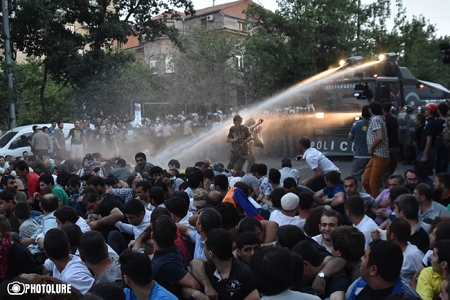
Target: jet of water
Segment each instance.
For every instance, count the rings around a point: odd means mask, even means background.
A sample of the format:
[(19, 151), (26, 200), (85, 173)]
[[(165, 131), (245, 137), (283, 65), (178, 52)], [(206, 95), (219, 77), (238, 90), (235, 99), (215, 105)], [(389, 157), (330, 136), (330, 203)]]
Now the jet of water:
[[(220, 123), (215, 123), (209, 131), (201, 133), (196, 137), (189, 140), (181, 140), (169, 145), (156, 154), (152, 152), (152, 163), (161, 166), (166, 166), (168, 161), (173, 158), (191, 164), (196, 161), (203, 160), (208, 157), (217, 159), (221, 161), (227, 161), (231, 145), (226, 143), (226, 136), (228, 131), (232, 124)], [(319, 87), (329, 82), (331, 82), (350, 74), (378, 63), (378, 61), (363, 64), (337, 72), (341, 67), (328, 70), (313, 76), (299, 83), (284, 91), (277, 94), (254, 106), (247, 109), (240, 114), (244, 119), (249, 118), (258, 114), (265, 110), (283, 106), (288, 100), (298, 96), (311, 89)]]

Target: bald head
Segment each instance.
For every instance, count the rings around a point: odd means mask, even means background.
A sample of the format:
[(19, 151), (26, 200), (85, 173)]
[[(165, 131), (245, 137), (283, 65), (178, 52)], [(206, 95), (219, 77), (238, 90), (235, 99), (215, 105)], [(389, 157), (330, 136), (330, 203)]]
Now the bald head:
[(217, 190), (213, 190), (209, 192), (206, 199), (206, 203), (210, 205), (215, 206), (222, 202), (223, 198), (222, 194), (218, 191)]

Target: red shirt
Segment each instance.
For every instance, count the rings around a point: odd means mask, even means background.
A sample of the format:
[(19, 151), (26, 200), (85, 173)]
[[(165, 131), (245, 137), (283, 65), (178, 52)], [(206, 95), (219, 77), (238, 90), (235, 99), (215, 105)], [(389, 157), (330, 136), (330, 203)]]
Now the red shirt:
[(40, 189), (39, 182), (39, 175), (33, 172), (30, 172), (27, 180), (28, 196), (29, 198), (34, 196), (34, 193), (38, 192), (39, 193), (42, 195), (44, 195), (43, 191)]

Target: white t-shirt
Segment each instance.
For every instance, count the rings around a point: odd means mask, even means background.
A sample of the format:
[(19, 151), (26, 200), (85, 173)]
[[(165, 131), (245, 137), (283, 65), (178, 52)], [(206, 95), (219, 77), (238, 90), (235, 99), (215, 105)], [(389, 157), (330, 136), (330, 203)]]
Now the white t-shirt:
[(82, 232), (83, 233), (84, 233), (91, 230), (90, 226), (87, 224), (86, 220), (81, 217), (80, 216), (75, 224), (78, 225)]
[(304, 225), (306, 221), (307, 220), (302, 219), (297, 216), (292, 217), (284, 215), (281, 211), (277, 210), (274, 210), (270, 215), (270, 216), (269, 220), (278, 223), (279, 226), (288, 225), (294, 225), (298, 227), (303, 230)]
[(320, 167), (321, 170), (323, 175), (330, 171), (336, 171), (340, 172), (339, 168), (324, 155), (321, 152), (314, 148), (310, 147), (304, 152), (303, 157), (306, 161), (306, 162), (312, 170), (317, 169), (315, 168)]
[(142, 233), (150, 224), (151, 212), (147, 210), (145, 210), (144, 217), (142, 221), (139, 225), (135, 226), (131, 224), (127, 224), (120, 221), (116, 222), (115, 225), (121, 232), (124, 232), (134, 236), (136, 240)]
[(71, 284), (74, 288), (78, 289), (83, 295), (91, 288), (94, 282), (94, 278), (92, 277), (90, 272), (86, 265), (83, 263), (79, 257), (75, 255), (71, 255), (72, 259), (68, 262), (66, 266), (62, 272), (58, 270), (53, 262), (47, 259), (44, 264), (45, 268), (50, 271), (52, 271), (52, 276), (59, 279), (65, 283)]
[(405, 284), (409, 285), (415, 273), (421, 268), (422, 264), (422, 260), (424, 256), (423, 252), (414, 245), (408, 242), (408, 246), (403, 254), (404, 258), (400, 276), (402, 280)]
[(330, 253), (332, 253), (332, 245), (330, 245), (330, 246), (326, 244), (322, 234), (318, 234), (320, 235), (313, 236), (312, 239), (314, 240), (320, 245), (326, 248), (326, 250)]
[(366, 215), (364, 217), (358, 225), (353, 224), (353, 226), (360, 230), (364, 235), (365, 237), (365, 249), (367, 249), (368, 248), (371, 241), (371, 232), (373, 228), (377, 228), (378, 226), (373, 220)]

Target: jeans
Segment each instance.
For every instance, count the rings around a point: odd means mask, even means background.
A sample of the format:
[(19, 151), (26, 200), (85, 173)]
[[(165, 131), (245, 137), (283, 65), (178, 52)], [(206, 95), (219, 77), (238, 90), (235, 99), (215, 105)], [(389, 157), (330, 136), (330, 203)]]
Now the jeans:
[(382, 177), (382, 182), (385, 188), (387, 188), (388, 180), (389, 176), (393, 174), (395, 172), (399, 158), (399, 148), (397, 147), (392, 147), (390, 148), (389, 149), (389, 160), (390, 158), (389, 164), (387, 168)]
[(108, 234), (108, 238), (107, 242), (115, 252), (119, 255), (123, 252), (122, 251), (128, 248), (128, 244), (127, 240), (121, 232), (117, 230), (113, 230)]
[(380, 157), (373, 155), (366, 167), (366, 170), (363, 177), (363, 186), (367, 193), (369, 193), (372, 197), (376, 198), (380, 193), (380, 183), (383, 175), (385, 171), (389, 164), (389, 158)]
[(71, 157), (75, 159), (84, 157), (83, 149), (83, 145), (73, 145), (72, 143), (71, 148)]
[(352, 168), (351, 175), (357, 179), (358, 189), (359, 190), (361, 190), (362, 186), (362, 177), (366, 168), (366, 167), (370, 160), (370, 158), (356, 158), (356, 156), (353, 160), (352, 164)]
[[(233, 150), (232, 149), (229, 163), (227, 167), (229, 169), (233, 169), (236, 171), (242, 171), (244, 163), (245, 163), (246, 159), (246, 154), (245, 156), (238, 152), (238, 151)], [(233, 167), (236, 165), (236, 168)]]

